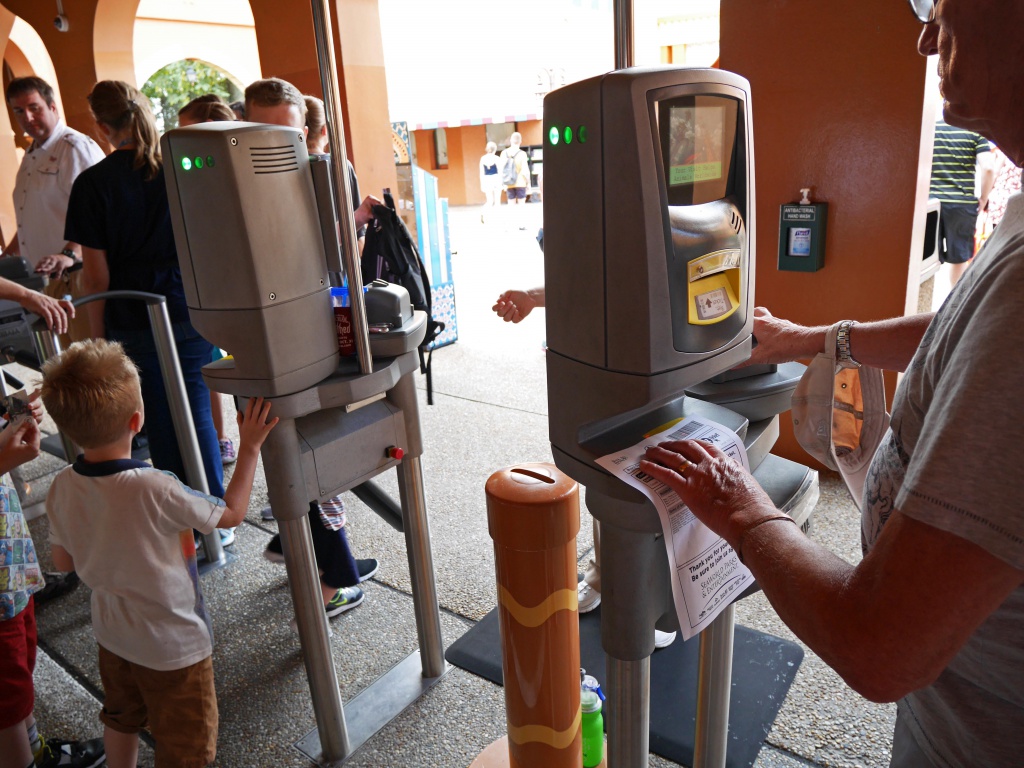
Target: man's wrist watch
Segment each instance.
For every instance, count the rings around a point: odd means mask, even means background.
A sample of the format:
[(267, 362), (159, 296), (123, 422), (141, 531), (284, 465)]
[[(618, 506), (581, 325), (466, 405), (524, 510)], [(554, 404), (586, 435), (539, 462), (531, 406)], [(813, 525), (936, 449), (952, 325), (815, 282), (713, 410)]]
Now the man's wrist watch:
[(859, 368), (861, 364), (852, 357), (851, 350), (850, 333), (851, 329), (855, 323), (849, 320), (844, 320), (839, 323), (836, 337), (836, 361), (845, 368)]
[(73, 249), (65, 248), (60, 251), (60, 254), (71, 259), (75, 263), (79, 263), (81, 260)]

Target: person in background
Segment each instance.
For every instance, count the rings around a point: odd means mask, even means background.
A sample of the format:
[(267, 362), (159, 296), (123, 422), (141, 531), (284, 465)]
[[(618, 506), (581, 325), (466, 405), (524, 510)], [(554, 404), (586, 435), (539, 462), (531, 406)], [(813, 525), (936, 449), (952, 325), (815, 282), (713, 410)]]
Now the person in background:
[[(94, 140), (60, 122), (52, 86), (40, 78), (32, 76), (12, 79), (6, 91), (7, 102), (21, 130), (32, 138), (32, 144), (26, 153), (18, 170), (14, 194), (17, 224), (17, 232), (4, 256), (22, 256), (38, 274), (51, 276), (44, 292), (58, 299), (66, 295), (78, 298), (84, 295), (81, 284), (81, 246), (63, 238), (64, 222), (73, 183), (81, 172), (104, 158), (104, 154)], [(84, 318), (71, 324), (70, 340), (88, 338), (88, 322)]]
[[(1024, 323), (1024, 196), (1010, 197), (1002, 223), (937, 312), (840, 326), (835, 353), (844, 368), (865, 365), (904, 372), (893, 400), (891, 424), (875, 453), (865, 481), (860, 524), (864, 557), (851, 565), (807, 537), (778, 510), (750, 474), (711, 445), (695, 441), (668, 442), (649, 449), (641, 469), (671, 487), (698, 518), (727, 541), (751, 571), (770, 603), (790, 628), (852, 687), (871, 701), (898, 703), (890, 768), (1007, 768), (1020, 765), (1024, 722), (1024, 509), (1020, 502), (1020, 424), (1024, 419), (1024, 359), (1007, 333)], [(913, 0), (909, 5), (924, 25), (917, 45), (921, 55), (937, 57), (945, 122), (982, 134), (1018, 164), (1024, 161), (1024, 47), (1020, 42), (1024, 4), (981, 0)], [(753, 364), (808, 359), (825, 350), (827, 327), (809, 328), (778, 319), (762, 308), (755, 309)]]
[(497, 145), (492, 140), (486, 143), (485, 153), (480, 159), (479, 165), (480, 177), (480, 187), (485, 197), (484, 209), (481, 213), (481, 223), (485, 223), (486, 214), (496, 209), (500, 204), (502, 188), (502, 181), (499, 157), (496, 153)]
[[(117, 290), (143, 291), (164, 296), (210, 495), (223, 497), (223, 465), (210, 410), (210, 394), (200, 371), (212, 358), (214, 347), (197, 332), (190, 322), (172, 227), (159, 140), (150, 101), (134, 87), (121, 81), (100, 81), (87, 97), (99, 131), (115, 149), (106, 159), (82, 173), (72, 188), (64, 236), (83, 245), (85, 290), (90, 293)], [(178, 478), (186, 478), (147, 310), (143, 302), (119, 299), (87, 304), (93, 337), (121, 341), (126, 352), (139, 367), (151, 457), (155, 467), (173, 472)], [(226, 530), (220, 533), (223, 546), (234, 544), (234, 531)]]
[(940, 202), (939, 261), (950, 264), (950, 283), (954, 286), (967, 268), (974, 255), (975, 233), (979, 213), (986, 207), (994, 176), (991, 166), (990, 143), (977, 133), (952, 126), (940, 118), (935, 127), (931, 180), (929, 194)]
[(976, 252), (988, 238), (992, 235), (1004, 216), (1009, 198), (1021, 192), (1021, 170), (997, 147), (992, 148), (994, 181), (987, 202), (979, 218), (976, 236)]
[(518, 132), (513, 132), (510, 138), (510, 146), (500, 154), (500, 167), (503, 173), (506, 166), (511, 161), (514, 165), (515, 177), (511, 184), (506, 183), (505, 188), (508, 206), (520, 206), (513, 217), (520, 230), (525, 230), (521, 206), (525, 205), (528, 191), (530, 187), (530, 169), (527, 154), (521, 149), (522, 135)]
[[(235, 112), (215, 94), (206, 94), (191, 101), (178, 111), (178, 125), (182, 128), (206, 122), (235, 121)], [(235, 463), (237, 456), (233, 442), (226, 433), (224, 421), (224, 411), (221, 394), (210, 390), (211, 416), (217, 435), (221, 458), (223, 467)], [(211, 363), (224, 357), (222, 351), (214, 345)]]
[[(321, 575), (320, 583), (323, 601), (328, 617), (335, 617), (362, 604), (365, 595), (358, 584), (372, 577), (378, 571), (378, 560), (371, 558), (356, 560), (352, 555), (345, 531), (346, 517), (342, 498), (335, 497), (320, 504), (312, 501), (308, 514), (315, 556)], [(320, 111), (313, 116), (313, 131), (307, 125), (307, 99), (291, 84), (276, 77), (250, 83), (245, 92), (245, 111), (250, 122), (287, 126), (307, 133), (319, 138), (313, 146), (318, 149), (325, 149), (326, 122), (321, 101), (318, 106)], [(285, 562), (280, 535), (276, 534), (269, 543), (263, 555), (268, 561), (281, 564)], [(372, 217), (373, 197), (367, 197), (355, 212), (356, 227), (365, 227)], [(269, 507), (263, 513), (274, 517)], [(357, 186), (353, 184), (353, 203)]]

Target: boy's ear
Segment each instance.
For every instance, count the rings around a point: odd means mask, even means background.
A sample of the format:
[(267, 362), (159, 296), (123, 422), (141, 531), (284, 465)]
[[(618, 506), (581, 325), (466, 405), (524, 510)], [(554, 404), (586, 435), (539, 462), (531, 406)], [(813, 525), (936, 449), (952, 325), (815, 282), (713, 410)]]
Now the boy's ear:
[(129, 421), (129, 430), (135, 435), (141, 431), (144, 421), (144, 417), (141, 411), (134, 412)]

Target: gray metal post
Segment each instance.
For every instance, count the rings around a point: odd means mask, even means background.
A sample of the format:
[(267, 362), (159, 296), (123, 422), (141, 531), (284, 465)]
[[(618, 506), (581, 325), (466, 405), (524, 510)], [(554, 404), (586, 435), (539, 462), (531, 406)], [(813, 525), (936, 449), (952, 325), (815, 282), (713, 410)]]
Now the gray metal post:
[(434, 571), (420, 457), (422, 446), (419, 424), (418, 402), (413, 375), (409, 374), (402, 377), (390, 394), (391, 399), (402, 409), (406, 421), (409, 445), (407, 455), (397, 467), (397, 474), (409, 563), (411, 584), (423, 673), (425, 677), (437, 677), (445, 671), (444, 650), (440, 626), (439, 609)]
[(649, 764), (650, 692), (650, 656), (634, 661), (623, 661), (606, 655), (606, 673), (608, 680), (610, 717), (608, 721), (608, 768), (645, 768)]
[[(62, 351), (58, 335), (44, 326), (40, 328), (34, 328), (33, 334), (37, 355), (41, 363), (59, 355)], [(80, 450), (68, 436), (58, 430), (58, 434), (65, 454), (65, 458), (68, 463), (73, 463), (79, 454)]]
[(299, 436), (293, 419), (284, 419), (269, 433), (261, 451), (266, 475), (271, 506), (278, 521), (306, 671), (324, 760), (329, 763), (343, 760), (350, 752), (350, 745), (338, 680), (331, 653), (328, 628), (307, 515), (309, 507), (300, 460)]
[(614, 7), (614, 34), (615, 56), (615, 69), (621, 69), (633, 66), (634, 58), (633, 11), (633, 0), (615, 0)]
[(732, 663), (734, 639), (734, 605), (730, 605), (700, 634), (697, 713), (695, 739), (694, 768), (724, 768), (726, 763)]
[(312, 0), (312, 8), (317, 57), (325, 106), (332, 171), (334, 182), (336, 212), (341, 230), (342, 257), (348, 282), (355, 341), (361, 374), (372, 372), (372, 360), (369, 343), (369, 335), (364, 303), (357, 231), (355, 226), (351, 192), (347, 167), (347, 151), (344, 132), (344, 122), (338, 95), (340, 91), (337, 72), (337, 63), (334, 48), (329, 0)]
[[(209, 488), (177, 352), (165, 301), (162, 296), (160, 302), (146, 302), (150, 323), (180, 453), (184, 465), (187, 484), (194, 489), (209, 494)], [(212, 533), (203, 535), (203, 543), (208, 565), (225, 563), (226, 559), (220, 539), (219, 531), (215, 529)]]

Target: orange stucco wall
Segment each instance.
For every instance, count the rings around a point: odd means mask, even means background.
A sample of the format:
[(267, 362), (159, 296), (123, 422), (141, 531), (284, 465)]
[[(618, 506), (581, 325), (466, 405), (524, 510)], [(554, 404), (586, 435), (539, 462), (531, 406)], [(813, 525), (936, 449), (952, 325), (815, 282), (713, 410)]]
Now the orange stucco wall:
[(448, 199), (450, 205), (474, 205), (484, 203), (484, 194), (480, 191), (478, 164), (486, 145), (486, 130), (483, 125), (445, 128), (448, 151), (448, 167), (443, 169), (436, 168), (434, 130), (413, 131), (417, 150), (417, 165), (438, 178), (438, 195)]
[[(924, 122), (927, 60), (916, 53), (916, 36), (921, 31), (904, 4), (881, 0), (864, 0), (839, 12), (815, 0), (777, 0), (771, 3), (721, 0), (721, 67), (743, 75), (751, 82), (755, 143), (757, 214), (756, 301), (778, 315), (806, 324), (829, 324), (844, 318), (868, 320), (903, 315), (916, 299), (930, 156), (930, 138), (931, 106)], [(830, 203), (824, 270), (814, 273), (780, 272), (777, 268), (780, 205), (797, 200), (802, 187), (811, 187), (814, 200)], [(809, 460), (792, 436), (791, 426), (786, 418), (777, 453), (798, 460)], [(886, 379), (891, 399), (896, 377)]]
[[(413, 131), (417, 150), (417, 164), (438, 178), (439, 196), (448, 198), (450, 205), (481, 205), (486, 201), (479, 185), (479, 159), (484, 154), (487, 141), (485, 125), (451, 127), (445, 128), (448, 150), (448, 165), (446, 169), (435, 168), (434, 130)], [(542, 144), (543, 122), (538, 120), (517, 123), (514, 128), (522, 134), (522, 145)]]

